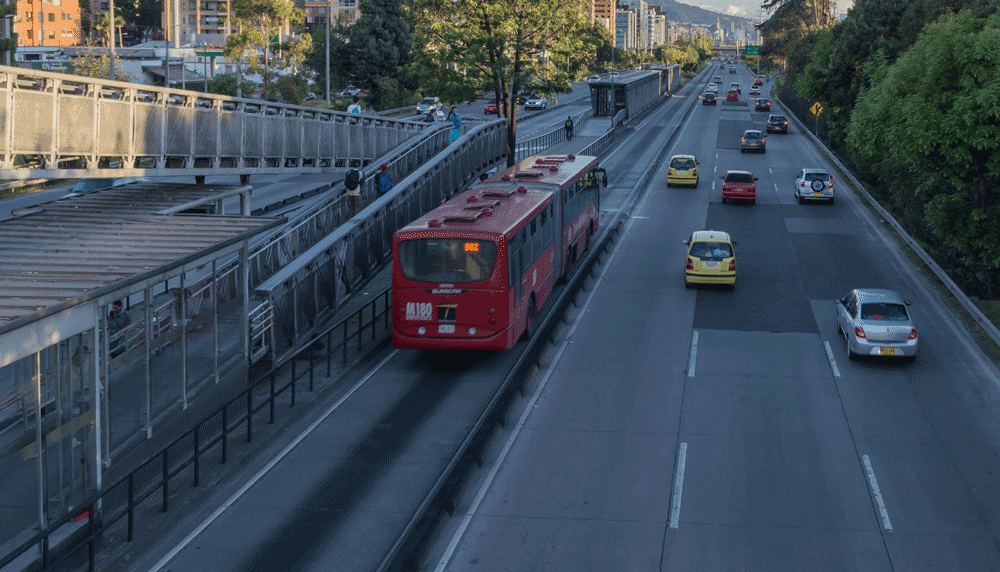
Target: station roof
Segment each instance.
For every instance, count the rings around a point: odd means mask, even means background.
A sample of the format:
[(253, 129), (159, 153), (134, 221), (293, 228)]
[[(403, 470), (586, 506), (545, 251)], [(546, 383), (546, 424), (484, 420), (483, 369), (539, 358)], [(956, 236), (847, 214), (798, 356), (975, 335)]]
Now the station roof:
[(627, 71), (615, 77), (613, 82), (611, 78), (602, 78), (599, 80), (588, 82), (590, 86), (610, 86), (615, 85), (620, 86), (643, 80), (653, 75), (659, 75), (662, 69), (651, 69), (649, 70)]
[(182, 213), (186, 210), (251, 190), (249, 186), (140, 182), (70, 198), (64, 198), (17, 211), (14, 218), (0, 221), (0, 334), (40, 318), (158, 275), (280, 225), (285, 219)]

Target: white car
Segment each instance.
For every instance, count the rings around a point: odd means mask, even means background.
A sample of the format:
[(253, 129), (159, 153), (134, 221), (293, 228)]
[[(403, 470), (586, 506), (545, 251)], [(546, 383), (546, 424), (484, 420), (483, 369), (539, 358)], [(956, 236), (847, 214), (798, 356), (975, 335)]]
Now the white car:
[(595, 74), (588, 77), (588, 82), (594, 81), (598, 81), (601, 79), (600, 76)]
[(755, 95), (760, 95), (760, 90), (758, 86), (752, 86), (749, 90), (748, 94), (752, 96)]
[(802, 168), (796, 176), (794, 189), (796, 198), (799, 204), (803, 204), (807, 201), (818, 200), (827, 202), (833, 205), (834, 199), (833, 176), (828, 173), (825, 169), (811, 168)]
[(706, 91), (716, 93), (718, 93), (719, 89), (719, 86), (715, 83), (709, 83), (707, 86)]
[(712, 82), (717, 84), (721, 84), (722, 82), (722, 77), (717, 75), (713, 77)]
[(738, 93), (742, 94), (741, 85), (739, 82), (734, 82), (730, 84), (729, 88), (731, 89), (735, 89)]
[(546, 109), (547, 105), (547, 99), (534, 97), (526, 100), (524, 106), (525, 110), (532, 109)]
[(886, 289), (869, 288), (867, 289), (854, 289), (843, 298), (836, 301), (838, 333), (845, 338), (848, 358), (854, 360), (861, 356), (886, 357), (898, 357), (910, 363), (916, 359), (918, 348), (918, 336), (915, 324), (907, 309), (910, 303), (902, 298), (898, 292)]
[(426, 114), (431, 111), (437, 111), (440, 107), (440, 97), (425, 97), (416, 105), (416, 113), (421, 114)]

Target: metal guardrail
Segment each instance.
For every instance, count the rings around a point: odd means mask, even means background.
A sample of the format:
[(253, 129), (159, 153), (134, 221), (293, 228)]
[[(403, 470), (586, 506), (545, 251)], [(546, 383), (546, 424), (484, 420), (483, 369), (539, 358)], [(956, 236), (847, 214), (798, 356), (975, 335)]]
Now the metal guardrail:
[[(840, 160), (836, 156), (812, 131), (808, 129), (794, 113), (790, 113), (800, 131), (807, 133), (817, 147), (823, 149), (837, 167), (854, 185), (867, 201), (917, 255), (945, 286), (984, 331), (996, 344), (1000, 347), (1000, 330), (961, 289), (930, 255), (921, 247), (883, 206), (878, 201)], [(774, 99), (785, 105), (776, 95)]]
[[(268, 424), (274, 424), (277, 404), (295, 407), (297, 387), (308, 382), (308, 391), (313, 392), (317, 368), (325, 367), (327, 376), (331, 376), (335, 357), (339, 359), (341, 368), (353, 363), (383, 340), (390, 327), (390, 296), (388, 288), (352, 315), (326, 329), (294, 354), (283, 359), (222, 406), (116, 481), (88, 499), (79, 507), (82, 512), (65, 515), (0, 559), (0, 569), (38, 546), (41, 570), (46, 570), (86, 551), (87, 571), (94, 572), (100, 544), (113, 545), (118, 541), (131, 542), (140, 519), (156, 512), (169, 511), (171, 495), (186, 481), (193, 487), (198, 487), (207, 462), (227, 463), (236, 433), (245, 434), (245, 443), (252, 442), (255, 424), (265, 415)], [(86, 530), (71, 536), (53, 555), (50, 538), (81, 515), (86, 515)], [(309, 366), (303, 367), (298, 363), (307, 360)]]
[(345, 112), (137, 84), (116, 82), (0, 65), (0, 179), (205, 175), (325, 172), (378, 158), (427, 127), (423, 124), (407, 120), (349, 114)]
[[(528, 140), (516, 143), (515, 148), (515, 160), (519, 160), (542, 152), (556, 144), (566, 140), (565, 128), (561, 126), (548, 132)], [(574, 125), (579, 125), (593, 116), (593, 109), (588, 109), (572, 115), (573, 119)]]

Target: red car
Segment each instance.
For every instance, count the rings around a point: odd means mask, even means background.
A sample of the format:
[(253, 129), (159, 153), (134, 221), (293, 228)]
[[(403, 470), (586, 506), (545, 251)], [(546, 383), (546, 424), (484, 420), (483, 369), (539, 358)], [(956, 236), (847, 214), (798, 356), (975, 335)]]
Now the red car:
[(757, 178), (747, 171), (730, 170), (722, 178), (723, 182), (722, 193), (722, 201), (724, 204), (731, 200), (748, 200), (751, 204), (755, 204)]
[(734, 101), (738, 101), (739, 99), (739, 93), (738, 91), (734, 89), (730, 89), (727, 93), (727, 101), (733, 100)]
[(492, 114), (494, 115), (498, 113), (498, 106), (496, 102), (490, 102), (485, 105), (484, 110), (484, 114)]
[(761, 86), (763, 82), (760, 78), (756, 78), (758, 79), (755, 79), (754, 84), (756, 86)]

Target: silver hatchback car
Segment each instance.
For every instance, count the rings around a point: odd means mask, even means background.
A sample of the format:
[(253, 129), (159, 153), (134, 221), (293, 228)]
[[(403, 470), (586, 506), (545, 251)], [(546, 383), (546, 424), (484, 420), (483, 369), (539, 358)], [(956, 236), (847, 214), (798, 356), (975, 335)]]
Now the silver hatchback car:
[(846, 296), (836, 302), (837, 311), (838, 331), (846, 340), (848, 358), (853, 360), (863, 356), (898, 357), (911, 362), (916, 358), (918, 343), (917, 329), (907, 310), (908, 303), (896, 291), (885, 289), (854, 289)]
[(833, 177), (825, 169), (809, 168), (803, 168), (797, 173), (794, 185), (795, 196), (799, 204), (803, 204), (807, 201), (812, 201), (816, 200), (823, 201), (833, 204), (835, 200), (834, 196)]

